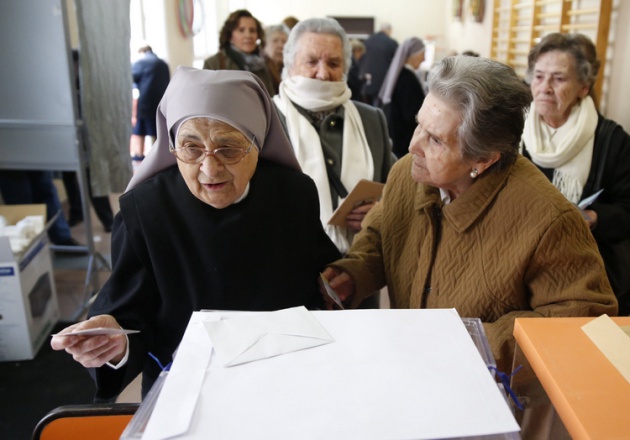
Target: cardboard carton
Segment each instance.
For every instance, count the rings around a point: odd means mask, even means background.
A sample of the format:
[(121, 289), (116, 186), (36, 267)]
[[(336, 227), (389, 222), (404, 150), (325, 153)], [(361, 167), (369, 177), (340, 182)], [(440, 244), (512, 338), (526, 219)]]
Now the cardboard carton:
[[(59, 318), (59, 313), (48, 240), (45, 228), (32, 239), (22, 251), (16, 254), (12, 251), (9, 238), (5, 236), (0, 236), (0, 361), (30, 360), (34, 358), (43, 343), (47, 342), (51, 330)], [(27, 216), (38, 215), (46, 216), (46, 205), (12, 205), (0, 206), (0, 215), (5, 217), (10, 226)]]

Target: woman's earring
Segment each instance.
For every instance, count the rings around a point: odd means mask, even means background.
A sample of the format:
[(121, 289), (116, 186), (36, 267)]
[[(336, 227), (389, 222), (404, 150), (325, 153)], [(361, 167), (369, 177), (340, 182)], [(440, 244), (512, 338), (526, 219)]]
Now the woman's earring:
[(477, 178), (479, 174), (477, 169), (475, 168), (474, 167), (470, 173), (470, 177), (473, 179)]

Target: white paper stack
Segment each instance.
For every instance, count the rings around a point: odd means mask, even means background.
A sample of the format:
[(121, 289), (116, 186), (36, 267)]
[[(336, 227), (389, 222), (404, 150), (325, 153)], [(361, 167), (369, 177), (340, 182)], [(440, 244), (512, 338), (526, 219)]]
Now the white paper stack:
[(41, 233), (44, 229), (45, 224), (43, 216), (34, 216), (27, 216), (20, 220), (14, 225), (8, 225), (5, 217), (0, 216), (0, 236), (5, 236), (9, 238), (11, 249), (14, 254), (20, 253), (30, 244), (31, 240)]

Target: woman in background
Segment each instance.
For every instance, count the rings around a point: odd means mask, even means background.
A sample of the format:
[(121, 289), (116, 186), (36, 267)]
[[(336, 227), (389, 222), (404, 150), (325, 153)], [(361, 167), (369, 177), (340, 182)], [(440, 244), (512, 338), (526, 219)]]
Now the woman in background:
[(220, 49), (218, 53), (206, 59), (202, 68), (210, 70), (239, 70), (250, 71), (260, 78), (271, 97), (275, 94), (273, 83), (265, 61), (263, 57), (261, 48), (265, 46), (265, 34), (261, 24), (248, 10), (242, 9), (231, 13), (225, 22), (220, 32), (219, 43)]
[(281, 76), (284, 65), (283, 60), (283, 52), (284, 46), (288, 38), (288, 29), (284, 24), (266, 27), (266, 34), (267, 39), (264, 51), (264, 56), (268, 70), (272, 80), (274, 90), (273, 95), (277, 94), (279, 90), (279, 85), (282, 79)]
[(595, 47), (589, 38), (580, 34), (565, 34), (555, 33), (546, 36), (530, 52), (528, 59), (528, 74), (533, 100), (525, 125), (522, 144), (523, 154), (534, 162), (571, 203), (577, 204), (598, 191), (604, 189), (597, 199), (581, 209), (601, 252), (611, 284), (619, 301), (620, 315), (630, 314), (630, 222), (630, 136), (617, 124), (598, 113), (593, 98), (593, 86), (600, 66)]
[(425, 95), (416, 73), (417, 70), (424, 59), (425, 46), (421, 39), (413, 37), (406, 40), (398, 47), (387, 73), (379, 94), (381, 105), (386, 115), (389, 131), (393, 144), (393, 152), (399, 158), (407, 154), (410, 142), (417, 124), (415, 117), (423, 102)]

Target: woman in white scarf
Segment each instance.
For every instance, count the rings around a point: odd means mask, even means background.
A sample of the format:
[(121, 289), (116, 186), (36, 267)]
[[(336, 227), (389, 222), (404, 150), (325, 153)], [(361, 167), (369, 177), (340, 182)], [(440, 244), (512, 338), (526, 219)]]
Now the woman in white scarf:
[(528, 73), (533, 99), (529, 115), (526, 120), (522, 141), (523, 154), (531, 159), (547, 176), (568, 200), (578, 205), (596, 240), (607, 269), (608, 276), (619, 301), (620, 314), (630, 314), (630, 279), (628, 275), (628, 260), (630, 253), (630, 185), (630, 136), (617, 124), (598, 113), (593, 99), (592, 88), (598, 73), (600, 63), (593, 43), (584, 35), (555, 33), (546, 36), (530, 51)]
[[(274, 97), (275, 105), (285, 117), (290, 140), (303, 171), (315, 181), (320, 199), (320, 217), (327, 233), (342, 252), (346, 252), (356, 231), (352, 229), (328, 225), (334, 206), (338, 206), (339, 200), (333, 203), (327, 169), (319, 135), (309, 120), (298, 111), (296, 105), (312, 113), (324, 115), (341, 107), (344, 111), (343, 143), (340, 180), (349, 193), (361, 179), (374, 180), (374, 163), (361, 118), (354, 103), (350, 100), (351, 92), (346, 83), (345, 75), (350, 65), (350, 47), (344, 31), (335, 20), (316, 18), (302, 21), (292, 30), (285, 49), (285, 68), (279, 94)], [(354, 213), (362, 219), (372, 205), (367, 204)]]
[[(553, 169), (552, 183), (571, 201), (576, 204), (581, 200), (583, 189), (589, 174), (592, 158), (594, 137), (598, 119), (597, 111), (589, 92), (596, 76), (599, 63), (596, 59), (590, 61), (586, 59), (583, 47), (583, 38), (577, 38), (573, 35), (551, 34), (544, 39), (530, 52), (528, 74), (530, 78), (533, 101), (525, 126), (523, 137), (524, 145), (532, 159), (539, 167)], [(594, 224), (596, 220), (596, 213), (588, 213)]]

